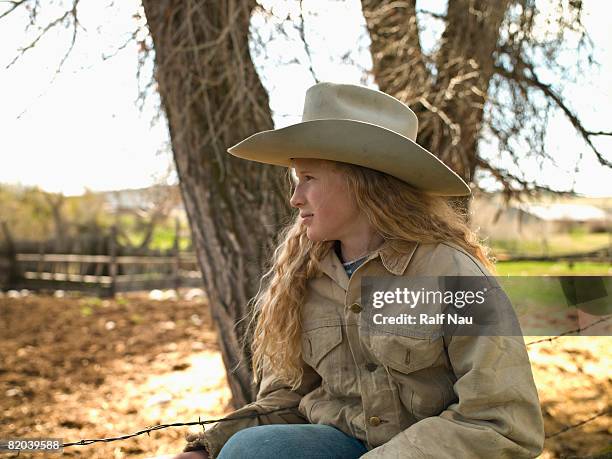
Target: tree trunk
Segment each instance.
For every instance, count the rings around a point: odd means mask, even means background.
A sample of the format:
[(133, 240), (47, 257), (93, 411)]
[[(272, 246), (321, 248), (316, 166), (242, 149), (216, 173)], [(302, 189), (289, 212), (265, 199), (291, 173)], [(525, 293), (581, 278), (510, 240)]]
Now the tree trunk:
[(235, 326), (236, 322), (248, 313), (246, 302), (256, 294), (266, 261), (273, 249), (279, 224), (289, 215), (288, 192), (282, 169), (234, 158), (225, 149), (257, 131), (273, 129), (267, 94), (256, 72), (249, 53), (248, 42), (249, 19), (256, 0), (227, 0), (215, 2), (190, 0), (144, 0), (143, 4), (155, 50), (156, 78), (163, 108), (168, 120), (174, 158), (179, 177), (182, 196), (189, 220), (193, 242), (209, 299), (212, 316), (218, 328), (220, 346), (233, 396), (233, 406), (238, 407), (253, 400), (256, 388), (252, 386), (250, 353), (238, 344), (245, 331), (246, 320)]
[(65, 253), (68, 249), (67, 245), (66, 224), (62, 211), (63, 205), (64, 207), (65, 197), (61, 194), (44, 194), (44, 196), (50, 209), (54, 225), (55, 237), (53, 242), (54, 246), (53, 250), (57, 253)]
[[(390, 0), (362, 0), (362, 7), (371, 38), (371, 50), (375, 80), (381, 90), (400, 99), (411, 107), (419, 119), (418, 143), (437, 156), (469, 183), (473, 180), (478, 160), (477, 147), (483, 120), (483, 111), (492, 75), (500, 28), (509, 0), (488, 1), (484, 0), (449, 0), (445, 28), (437, 54), (431, 58), (423, 54), (419, 38), (419, 27), (416, 14), (416, 0), (397, 2)], [(462, 199), (462, 203), (467, 211), (469, 199)], [(436, 69), (435, 74), (430, 71), (431, 67)]]

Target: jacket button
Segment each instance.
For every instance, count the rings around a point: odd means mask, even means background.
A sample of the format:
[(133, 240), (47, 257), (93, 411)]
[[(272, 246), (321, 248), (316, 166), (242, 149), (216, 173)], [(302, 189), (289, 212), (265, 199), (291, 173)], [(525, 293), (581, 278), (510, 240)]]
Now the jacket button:
[(357, 303), (354, 303), (350, 306), (350, 310), (354, 313), (359, 313), (362, 311), (362, 307), (361, 305)]
[(373, 416), (369, 418), (369, 421), (370, 425), (375, 426), (377, 426), (381, 424), (381, 420), (380, 418), (376, 416)]
[(365, 365), (367, 370), (371, 372), (375, 371), (378, 365), (372, 362), (370, 362)]

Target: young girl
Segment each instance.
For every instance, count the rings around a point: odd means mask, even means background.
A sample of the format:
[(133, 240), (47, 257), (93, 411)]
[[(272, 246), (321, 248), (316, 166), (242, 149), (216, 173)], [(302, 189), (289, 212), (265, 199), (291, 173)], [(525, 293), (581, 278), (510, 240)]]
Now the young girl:
[(469, 195), (471, 189), (441, 161), (416, 143), (417, 117), (404, 103), (381, 92), (356, 85), (320, 83), (307, 90), (302, 123), (253, 135), (228, 150), (241, 158), (289, 167), (295, 186), (289, 203), (298, 210), (293, 221), (283, 232), (282, 242), (273, 255), (272, 266), (254, 303), (253, 363), (255, 376), (262, 375), (257, 400), (230, 414), (229, 419), (202, 433), (190, 436), (184, 451), (177, 458), (433, 458), (534, 458), (542, 452), (544, 436), (541, 410), (522, 336), (435, 336), (435, 327), (413, 325), (410, 334), (395, 330), (375, 337), (362, 326), (368, 306), (361, 296), (362, 277), (489, 276), (495, 272), (484, 248), (447, 196)]

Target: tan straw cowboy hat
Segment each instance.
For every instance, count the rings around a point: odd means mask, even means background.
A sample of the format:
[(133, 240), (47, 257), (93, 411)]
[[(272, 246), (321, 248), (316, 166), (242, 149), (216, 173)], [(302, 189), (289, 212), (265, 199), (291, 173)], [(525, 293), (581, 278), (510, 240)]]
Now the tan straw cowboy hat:
[(279, 129), (259, 132), (245, 139), (227, 150), (231, 155), (258, 162), (289, 167), (292, 158), (315, 158), (355, 164), (380, 171), (396, 177), (421, 190), (431, 194), (450, 196), (470, 195), (470, 188), (460, 177), (434, 155), (416, 143), (418, 121), (414, 112), (401, 101), (380, 91), (357, 85), (323, 82), (310, 87), (306, 93), (302, 122)]

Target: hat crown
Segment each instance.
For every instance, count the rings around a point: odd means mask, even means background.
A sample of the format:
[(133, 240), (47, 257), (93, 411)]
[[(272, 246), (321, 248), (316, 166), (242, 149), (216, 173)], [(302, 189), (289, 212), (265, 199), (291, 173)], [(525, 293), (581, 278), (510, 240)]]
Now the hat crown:
[(406, 105), (397, 99), (380, 91), (356, 85), (322, 82), (310, 87), (306, 92), (302, 122), (325, 119), (342, 119), (359, 121), (379, 126), (395, 132), (416, 142), (418, 127), (418, 120), (414, 112)]

